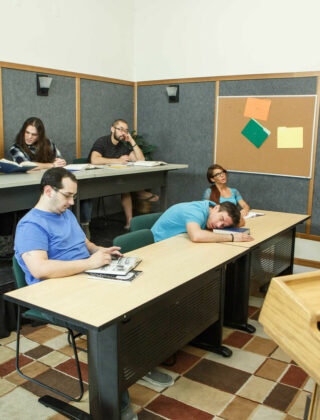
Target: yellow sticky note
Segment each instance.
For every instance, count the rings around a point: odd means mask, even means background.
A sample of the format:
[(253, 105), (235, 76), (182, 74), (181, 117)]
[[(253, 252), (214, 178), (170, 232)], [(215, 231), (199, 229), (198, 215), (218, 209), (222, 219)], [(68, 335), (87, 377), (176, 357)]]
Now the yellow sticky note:
[(277, 132), (277, 148), (303, 148), (303, 127), (278, 127)]

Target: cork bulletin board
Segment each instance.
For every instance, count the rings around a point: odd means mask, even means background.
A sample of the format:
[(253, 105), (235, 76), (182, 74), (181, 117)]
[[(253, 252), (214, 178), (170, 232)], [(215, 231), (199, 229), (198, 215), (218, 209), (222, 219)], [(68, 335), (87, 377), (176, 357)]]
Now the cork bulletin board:
[(312, 160), (314, 149), (316, 102), (316, 95), (288, 96), (218, 96), (217, 101), (215, 140), (215, 161), (230, 171), (311, 178)]

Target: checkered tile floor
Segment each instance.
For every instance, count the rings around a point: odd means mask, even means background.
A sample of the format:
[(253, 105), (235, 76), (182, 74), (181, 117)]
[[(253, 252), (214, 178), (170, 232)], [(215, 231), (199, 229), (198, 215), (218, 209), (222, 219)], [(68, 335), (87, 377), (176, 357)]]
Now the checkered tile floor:
[[(250, 321), (257, 329), (255, 335), (224, 328), (224, 344), (233, 350), (233, 357), (227, 358), (189, 346), (178, 352), (177, 362), (173, 367), (160, 368), (175, 377), (175, 385), (165, 389), (154, 387), (141, 380), (129, 389), (133, 408), (138, 414), (140, 420), (172, 419), (179, 420), (207, 420), (211, 419), (242, 420), (291, 420), (303, 418), (306, 396), (313, 391), (313, 381), (271, 340), (266, 336), (257, 320), (263, 298), (254, 297), (250, 299)], [(52, 326), (32, 327), (27, 325), (23, 327), (23, 336), (21, 340), (21, 364), (25, 373), (77, 396), (78, 388), (74, 361), (72, 359), (72, 350), (68, 345), (65, 330)], [(0, 406), (1, 418), (13, 420), (38, 419), (48, 419), (57, 420), (65, 418), (37, 402), (38, 397), (48, 392), (24, 380), (15, 372), (15, 332), (10, 337), (0, 340)], [(86, 384), (88, 379), (86, 354), (80, 351), (81, 368)], [(82, 401), (76, 405), (88, 412), (88, 385), (86, 385), (86, 392)], [(80, 339), (79, 346), (85, 346), (87, 341)]]

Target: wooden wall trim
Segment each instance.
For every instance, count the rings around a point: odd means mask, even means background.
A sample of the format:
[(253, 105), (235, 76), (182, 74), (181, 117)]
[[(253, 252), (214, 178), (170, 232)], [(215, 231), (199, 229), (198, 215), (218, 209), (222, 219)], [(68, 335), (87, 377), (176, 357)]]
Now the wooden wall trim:
[(78, 76), (75, 80), (76, 86), (76, 157), (79, 158), (81, 157), (81, 100), (80, 83), (80, 79)]
[(216, 126), (217, 111), (218, 99), (220, 91), (220, 82), (218, 81), (216, 81), (215, 86), (215, 98), (214, 117), (214, 129), (213, 148), (213, 158), (212, 163), (216, 162), (215, 161), (215, 145), (217, 137), (217, 124)]
[(138, 86), (166, 84), (189, 83), (219, 81), (237, 80), (256, 79), (263, 79), (286, 78), (313, 77), (320, 77), (320, 71), (314, 71), (315, 72), (279, 73), (261, 74), (257, 74), (221, 76), (204, 77), (186, 78), (181, 78), (160, 80), (142, 81), (137, 82)]
[(134, 106), (133, 115), (133, 127), (134, 131), (138, 132), (138, 120), (137, 122), (138, 114), (138, 97), (137, 88), (137, 84), (135, 81), (134, 86), (134, 99), (133, 108)]
[(20, 64), (5, 62), (0, 61), (0, 67), (18, 70), (30, 71), (34, 72), (47, 73), (60, 76), (74, 77), (76, 78), (100, 81), (112, 83), (125, 85), (134, 86), (134, 82), (118, 79), (99, 76), (92, 75), (73, 72), (42, 67)]
[(310, 267), (320, 269), (320, 263), (319, 261), (315, 261), (306, 259), (294, 258), (294, 264), (297, 265)]
[(318, 235), (309, 234), (301, 233), (296, 233), (296, 238), (305, 239), (307, 240), (318, 241), (320, 242), (320, 236)]
[(306, 234), (310, 234), (311, 228), (312, 210), (313, 202), (314, 185), (315, 171), (316, 160), (317, 144), (319, 124), (319, 110), (320, 88), (320, 80), (317, 76), (317, 85), (316, 89), (317, 103), (316, 113), (315, 117), (314, 136), (315, 136), (314, 141), (313, 149), (312, 164), (312, 173), (311, 178), (309, 184), (308, 198), (308, 202), (307, 213), (311, 215), (311, 217), (307, 220), (306, 225)]
[(2, 93), (2, 69), (0, 65), (0, 158), (3, 158), (4, 156), (4, 140), (3, 121), (3, 112)]

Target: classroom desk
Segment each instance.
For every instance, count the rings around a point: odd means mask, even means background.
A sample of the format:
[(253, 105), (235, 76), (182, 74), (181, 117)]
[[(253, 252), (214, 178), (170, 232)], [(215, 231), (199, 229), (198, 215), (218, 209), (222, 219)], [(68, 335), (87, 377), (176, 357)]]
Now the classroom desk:
[(248, 252), (234, 263), (229, 264), (226, 271), (226, 291), (224, 321), (225, 325), (250, 332), (254, 332), (255, 328), (248, 323), (248, 308), (250, 289), (250, 281), (257, 279), (263, 284), (271, 280), (272, 277), (283, 275), (292, 274), (294, 257), (295, 234), (297, 225), (307, 220), (310, 216), (306, 215), (260, 210), (252, 210), (265, 213), (265, 215), (252, 218), (246, 220), (246, 227), (250, 228), (250, 234), (254, 237), (254, 241), (248, 242), (229, 242), (224, 244), (231, 246), (246, 249)]
[[(78, 195), (75, 202), (74, 211), (79, 221), (80, 214), (80, 200), (112, 195), (127, 192), (137, 191), (148, 188), (155, 188), (160, 187), (160, 207), (162, 212), (167, 209), (167, 179), (169, 171), (187, 168), (189, 165), (181, 164), (168, 164), (155, 167), (126, 167), (119, 169), (108, 168), (77, 171), (73, 172), (78, 180)], [(32, 208), (36, 203), (39, 197), (39, 186), (44, 170), (29, 173), (28, 175), (24, 173), (0, 174), (0, 192), (1, 196), (0, 205), (0, 213), (10, 212)]]
[(157, 365), (198, 335), (203, 340), (209, 339), (212, 346), (221, 347), (224, 286), (224, 266), (247, 252), (246, 248), (227, 246), (220, 244), (195, 244), (183, 236), (178, 236), (134, 251), (129, 254), (142, 256), (143, 261), (138, 267), (144, 273), (131, 284), (118, 284), (110, 281), (89, 279), (85, 274), (61, 279), (52, 279), (7, 293), (5, 298), (10, 301), (27, 307), (39, 309), (60, 319), (69, 321), (88, 330), (88, 352), (90, 411), (94, 420), (119, 418), (119, 397), (124, 390), (134, 383), (153, 367)]

